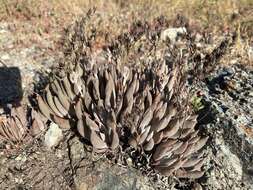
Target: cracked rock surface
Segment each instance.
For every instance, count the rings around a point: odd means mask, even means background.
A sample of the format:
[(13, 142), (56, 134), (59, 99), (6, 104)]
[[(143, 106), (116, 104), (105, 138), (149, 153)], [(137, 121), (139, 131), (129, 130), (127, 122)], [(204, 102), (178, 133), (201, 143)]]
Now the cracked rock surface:
[(76, 189), (80, 190), (93, 189), (115, 189), (129, 190), (134, 189), (156, 189), (154, 184), (153, 184), (145, 177), (141, 173), (134, 169), (128, 169), (119, 165), (108, 162), (108, 160), (100, 156), (95, 158), (94, 160), (88, 159), (92, 156), (85, 149), (82, 142), (80, 142), (78, 138), (74, 137), (64, 141), (55, 149), (50, 151), (44, 147), (39, 148), (36, 144), (32, 147), (29, 147), (29, 151), (26, 151), (19, 155), (8, 158), (0, 157), (1, 165), (0, 173), (1, 173), (0, 183), (1, 189)]
[(252, 118), (253, 102), (252, 96), (253, 88), (253, 72), (252, 68), (244, 67), (240, 65), (234, 65), (232, 66), (221, 66), (211, 73), (204, 83), (203, 81), (197, 89), (201, 91), (203, 100), (205, 107), (200, 116), (200, 127), (205, 128), (212, 138), (211, 146), (209, 150), (211, 151), (210, 174), (207, 179), (208, 189), (253, 189), (253, 178), (252, 174), (253, 156), (252, 150), (253, 150), (252, 136), (253, 128)]

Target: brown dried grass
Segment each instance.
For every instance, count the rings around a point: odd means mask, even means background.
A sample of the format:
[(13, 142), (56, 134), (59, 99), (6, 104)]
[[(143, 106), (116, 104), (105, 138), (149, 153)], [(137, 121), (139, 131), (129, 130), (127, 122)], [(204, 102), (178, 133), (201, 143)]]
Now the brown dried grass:
[[(34, 41), (34, 35), (52, 41), (57, 41), (63, 29), (68, 26), (82, 14), (92, 7), (96, 7), (98, 11), (105, 15), (107, 24), (104, 24), (104, 30), (112, 35), (117, 35), (122, 28), (129, 26), (132, 20), (137, 18), (149, 21), (162, 14), (173, 20), (177, 15), (181, 15), (188, 19), (191, 26), (197, 30), (206, 30), (211, 33), (223, 33), (227, 31), (235, 31), (239, 35), (238, 39), (242, 38), (245, 43), (241, 44), (239, 39), (235, 45), (235, 49), (243, 57), (248, 53), (244, 51), (246, 43), (250, 45), (253, 41), (253, 34), (252, 30), (253, 24), (253, 1), (249, 0), (241, 0), (237, 1), (231, 0), (216, 1), (212, 0), (208, 1), (198, 0), (186, 1), (188, 0), (172, 0), (168, 1), (162, 0), (131, 0), (127, 1), (121, 0), (110, 0), (106, 1), (92, 0), (21, 0), (0, 0), (0, 21), (15, 22), (16, 26), (15, 30), (19, 30), (20, 34), (27, 33), (27, 41)], [(113, 18), (124, 17), (119, 21), (124, 23), (118, 23), (116, 18), (114, 21)], [(28, 28), (24, 25), (28, 23), (34, 27)], [(223, 62), (227, 63), (228, 59)], [(247, 59), (245, 62), (248, 63)]]

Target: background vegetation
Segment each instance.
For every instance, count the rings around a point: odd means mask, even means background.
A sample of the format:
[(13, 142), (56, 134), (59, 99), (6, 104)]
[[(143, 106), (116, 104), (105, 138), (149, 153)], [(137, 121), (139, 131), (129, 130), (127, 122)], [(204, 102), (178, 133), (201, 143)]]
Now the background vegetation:
[[(235, 46), (236, 51), (241, 55), (245, 55), (244, 49), (249, 47), (253, 41), (253, 0), (194, 0), (190, 1), (186, 0), (108, 0), (34, 0), (0, 0), (0, 20), (3, 22), (15, 22), (15, 30), (20, 32), (29, 34), (23, 39), (17, 39), (18, 44), (26, 44), (38, 42), (37, 35), (44, 39), (48, 39), (56, 41), (64, 28), (70, 25), (78, 16), (92, 7), (96, 7), (97, 10), (111, 16), (106, 18), (109, 24), (104, 26), (104, 30), (110, 30), (110, 33), (118, 33), (119, 27), (119, 23), (113, 21), (113, 17), (122, 17), (120, 25), (127, 26), (132, 19), (139, 18), (149, 20), (162, 14), (173, 21), (179, 14), (187, 19), (189, 24), (197, 31), (206, 31), (211, 34), (222, 34), (227, 31), (232, 32), (236, 32), (238, 37)], [(26, 27), (27, 24), (33, 27)]]

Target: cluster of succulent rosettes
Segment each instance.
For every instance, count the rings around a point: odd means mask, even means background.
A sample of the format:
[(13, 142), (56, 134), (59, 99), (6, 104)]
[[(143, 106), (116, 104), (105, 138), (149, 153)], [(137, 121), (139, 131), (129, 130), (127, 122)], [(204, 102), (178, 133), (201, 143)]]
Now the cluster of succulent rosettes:
[(81, 136), (89, 140), (93, 146), (95, 152), (103, 152), (109, 149), (113, 150), (119, 146), (119, 136), (117, 131), (118, 123), (122, 116), (131, 113), (134, 101), (134, 94), (139, 90), (139, 81), (137, 76), (138, 74), (126, 67), (118, 68), (112, 65), (104, 66), (106, 67), (95, 68), (90, 72), (86, 73), (78, 64), (74, 71), (60, 79), (56, 79), (45, 88), (42, 95), (37, 96), (38, 107), (41, 113), (48, 119), (56, 123), (61, 127), (67, 129), (76, 126)]
[(11, 107), (2, 115), (0, 115), (0, 143), (4, 143), (6, 145), (11, 148), (19, 148), (17, 147), (24, 145), (28, 145), (31, 141), (32, 143), (33, 137), (37, 136), (46, 129), (45, 121), (39, 112), (37, 112), (33, 109), (27, 109), (20, 105), (16, 107)]
[(148, 155), (152, 158), (150, 164), (155, 169), (164, 175), (168, 176), (173, 175), (182, 178), (197, 178), (203, 176), (202, 166), (204, 162), (203, 154), (200, 150), (206, 144), (207, 138), (200, 138), (195, 128), (197, 116), (189, 116), (183, 107), (178, 107), (177, 102), (178, 91), (174, 91), (175, 85), (179, 84), (176, 75), (178, 68), (174, 67), (170, 70), (164, 66), (164, 79), (160, 80), (161, 74), (156, 73), (157, 78), (150, 79), (150, 72), (140, 69), (131, 69), (126, 66), (121, 66), (112, 64), (95, 67), (87, 72), (81, 65), (76, 65), (75, 69), (64, 77), (56, 79), (46, 87), (42, 95), (37, 96), (38, 106), (41, 113), (48, 119), (56, 123), (61, 127), (65, 129), (74, 128), (79, 132), (80, 136), (89, 141), (93, 147), (93, 151), (98, 153), (116, 150), (119, 147), (131, 147), (144, 154)]
[(152, 161), (151, 165), (163, 175), (173, 175), (180, 178), (197, 178), (201, 177), (205, 172), (201, 170), (204, 163), (203, 151), (200, 151), (205, 144), (208, 138), (207, 137), (201, 138), (198, 135), (198, 131), (193, 130), (196, 123), (196, 117), (192, 116), (191, 117), (183, 118), (184, 117), (172, 119), (166, 127), (158, 132), (158, 131), (154, 132), (156, 133), (154, 139), (158, 138), (158, 142), (152, 154)]
[(75, 70), (70, 75), (69, 73), (64, 76), (60, 78), (55, 78), (52, 82), (47, 85), (41, 94), (36, 96), (38, 107), (41, 114), (48, 120), (52, 121), (56, 123), (63, 129), (67, 129), (67, 130), (71, 128), (71, 123), (74, 118), (76, 113), (75, 114), (74, 106), (76, 103), (78, 96), (83, 95), (83, 91), (85, 91), (85, 87), (83, 86), (84, 82), (83, 82), (81, 77), (83, 74), (83, 69), (78, 65)]
[(15, 145), (25, 141), (27, 138), (29, 134), (28, 133), (28, 123), (25, 110), (21, 107), (16, 107), (18, 108), (12, 108), (10, 114), (8, 114), (0, 116), (0, 141), (7, 143), (5, 144)]
[(197, 122), (197, 115), (190, 116), (181, 112), (175, 105), (172, 100), (166, 102), (161, 93), (155, 94), (153, 97), (149, 90), (147, 94), (141, 101), (143, 105), (137, 105), (134, 109), (136, 114), (130, 118), (125, 118), (133, 121), (129, 124), (130, 137), (128, 141), (129, 145), (151, 156), (151, 166), (162, 174), (168, 176), (172, 175), (181, 178), (200, 178), (204, 173), (202, 167), (204, 163), (203, 151), (200, 151), (206, 143), (208, 138), (206, 137), (202, 138), (198, 135), (198, 131), (194, 128)]

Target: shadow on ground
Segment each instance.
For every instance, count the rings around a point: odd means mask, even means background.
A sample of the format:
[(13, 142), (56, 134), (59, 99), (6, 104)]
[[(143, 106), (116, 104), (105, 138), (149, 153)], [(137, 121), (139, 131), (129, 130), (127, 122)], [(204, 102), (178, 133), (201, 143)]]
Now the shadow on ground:
[(22, 85), (20, 69), (17, 67), (11, 67), (4, 66), (0, 67), (0, 107), (6, 107), (7, 104), (17, 104), (21, 101), (23, 96)]

